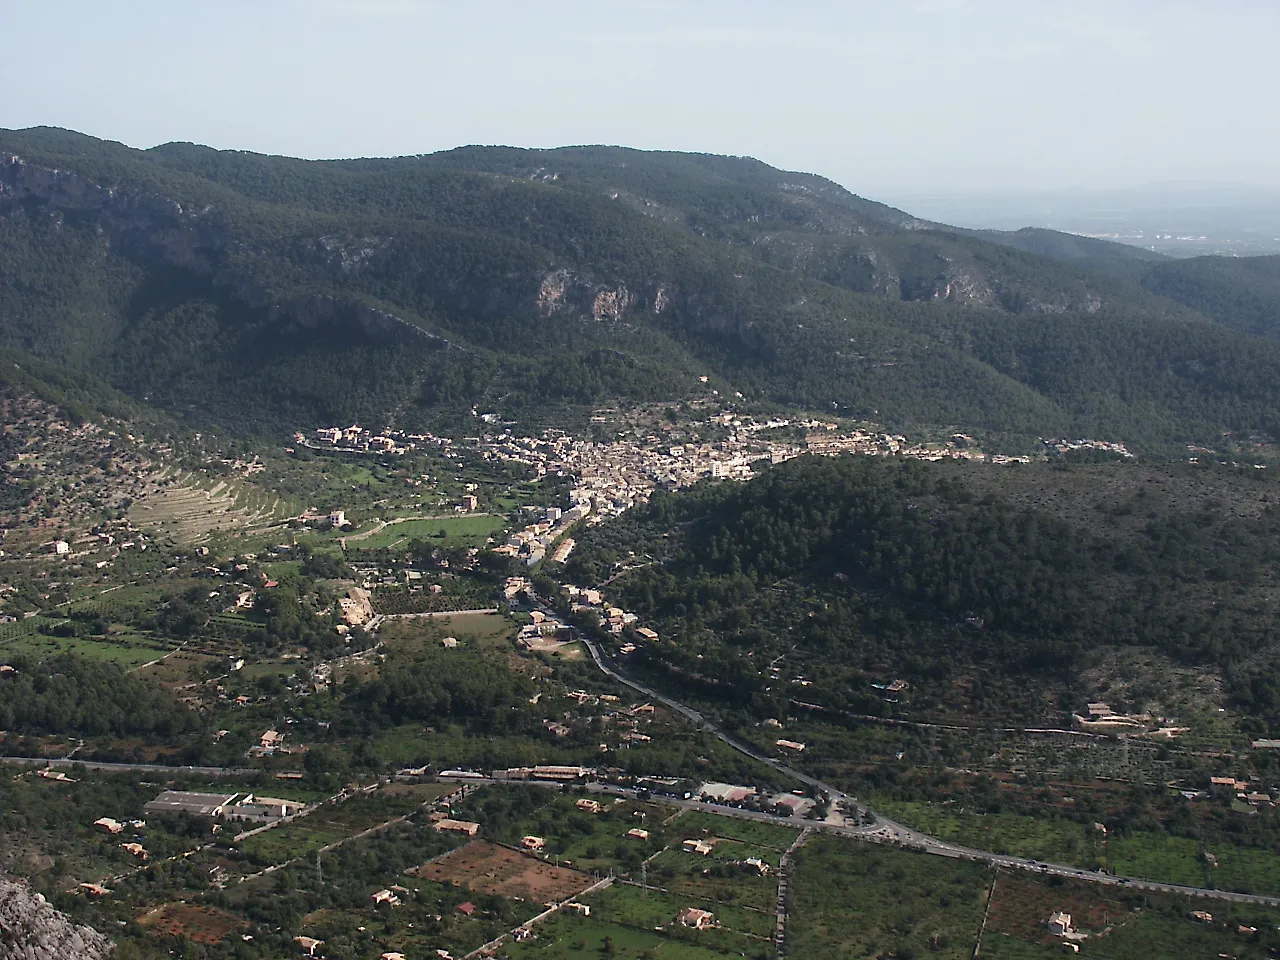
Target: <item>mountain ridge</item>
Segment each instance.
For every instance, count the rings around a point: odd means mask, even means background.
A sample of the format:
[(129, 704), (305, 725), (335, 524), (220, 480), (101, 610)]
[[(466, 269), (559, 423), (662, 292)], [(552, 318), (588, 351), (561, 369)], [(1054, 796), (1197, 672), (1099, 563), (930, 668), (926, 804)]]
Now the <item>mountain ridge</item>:
[[(1271, 431), (1276, 399), (1265, 372), (1280, 361), (1280, 345), (1239, 335), (1159, 290), (1146, 289), (1131, 249), (1036, 230), (1000, 243), (923, 222), (814, 175), (786, 173), (755, 160), (592, 147), (548, 151), (473, 147), (418, 157), (311, 162), (173, 143), (142, 151), (49, 128), (0, 132), (0, 245), (10, 266), (0, 284), (0, 349), (95, 372), (115, 388), (174, 412), (276, 432), (291, 424), (356, 418), (418, 421), (484, 404), (535, 418), (558, 406), (679, 399), (697, 392), (702, 376), (747, 399), (904, 424), (951, 424), (1011, 435), (1133, 431), (1156, 445)], [(1094, 387), (1089, 397), (1053, 369), (1053, 357), (1108, 365), (1115, 350), (1133, 354), (1141, 377), (1074, 377)]]

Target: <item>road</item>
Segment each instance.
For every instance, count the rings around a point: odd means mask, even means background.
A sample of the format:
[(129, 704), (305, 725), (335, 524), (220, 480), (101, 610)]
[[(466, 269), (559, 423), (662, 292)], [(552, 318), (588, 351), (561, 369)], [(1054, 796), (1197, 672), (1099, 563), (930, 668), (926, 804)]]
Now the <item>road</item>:
[[(610, 677), (677, 712), (739, 752), (829, 795), (833, 813), (826, 822), (796, 821), (775, 815), (674, 798), (661, 798), (663, 802), (730, 816), (794, 826), (800, 825), (869, 841), (901, 846), (937, 856), (982, 862), (996, 866), (1143, 891), (1280, 907), (1280, 898), (1156, 882), (974, 849), (947, 842), (875, 814), (873, 810), (835, 787), (766, 755), (721, 729), (698, 712), (619, 671), (602, 652), (594, 640), (584, 635), (583, 640), (597, 666)], [(854, 826), (836, 821), (840, 809), (852, 811), (858, 816), (874, 818), (869, 826)]]
[(110, 772), (136, 772), (176, 774), (198, 774), (218, 777), (225, 776), (250, 776), (262, 773), (262, 769), (201, 766), (175, 766), (155, 764), (90, 761), (61, 758), (56, 759), (6, 756), (0, 756), (0, 763), (66, 769), (78, 766), (88, 769)]

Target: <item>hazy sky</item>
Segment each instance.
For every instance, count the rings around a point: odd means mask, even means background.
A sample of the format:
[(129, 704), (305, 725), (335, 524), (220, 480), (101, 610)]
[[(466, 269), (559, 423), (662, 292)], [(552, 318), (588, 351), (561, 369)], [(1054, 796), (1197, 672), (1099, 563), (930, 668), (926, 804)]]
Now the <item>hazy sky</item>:
[(471, 142), (542, 146), (589, 143), (750, 155), (782, 167), (822, 173), (863, 194), (885, 199), (927, 192), (1117, 186), (1167, 180), (1235, 181), (1280, 186), (1280, 112), (1276, 107), (1280, 1), (1257, 0), (488, 0), (0, 0), (0, 126), (58, 125), (143, 147), (174, 140), (315, 158), (429, 152)]

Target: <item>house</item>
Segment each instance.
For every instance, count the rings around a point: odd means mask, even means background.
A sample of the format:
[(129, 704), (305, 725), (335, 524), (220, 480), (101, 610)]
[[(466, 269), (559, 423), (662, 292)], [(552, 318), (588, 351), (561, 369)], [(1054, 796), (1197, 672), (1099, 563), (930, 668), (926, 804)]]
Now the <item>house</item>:
[(123, 824), (111, 818), (104, 817), (94, 821), (93, 825), (98, 828), (109, 834), (120, 834), (123, 830)]
[(575, 902), (565, 904), (566, 909), (574, 911), (584, 917), (589, 917), (591, 909), (589, 905)]
[(677, 919), (681, 925), (700, 930), (716, 926), (714, 915), (707, 911), (692, 907), (686, 907), (678, 914)]
[(521, 838), (521, 846), (526, 849), (532, 851), (541, 851), (546, 847), (546, 842), (544, 838), (530, 835), (527, 835)]
[(380, 960), (406, 960), (404, 953), (394, 952), (386, 952), (381, 955)]
[(659, 638), (657, 632), (647, 627), (640, 627), (635, 630), (636, 634), (643, 639), (652, 642), (656, 642)]
[(53, 544), (53, 550), (56, 555), (64, 555), (70, 553), (70, 544), (64, 540), (56, 540)]
[(275, 730), (267, 730), (260, 736), (259, 745), (263, 750), (274, 749), (280, 746), (284, 740), (284, 735)]
[(1050, 934), (1057, 936), (1066, 936), (1072, 933), (1072, 920), (1071, 915), (1061, 911), (1052, 914), (1048, 920), (1047, 924)]
[(598, 814), (601, 809), (599, 802), (591, 799), (583, 798), (575, 801), (575, 807), (580, 810), (594, 814)]
[(399, 906), (401, 902), (400, 898), (389, 889), (382, 889), (372, 894), (371, 899), (375, 905), (387, 905), (392, 907)]
[(443, 818), (435, 823), (433, 829), (437, 832), (458, 832), (473, 838), (479, 833), (480, 823)]
[(79, 884), (79, 888), (85, 891), (86, 895), (95, 898), (99, 898), (110, 894), (111, 890), (98, 884), (89, 882), (83, 882)]
[(442, 646), (446, 649), (455, 649), (458, 645), (458, 640), (454, 637), (449, 636), (442, 639)]
[(80, 781), (67, 777), (65, 773), (47, 768), (39, 771), (38, 776), (44, 779), (52, 780), (60, 782), (74, 783)]
[(1197, 910), (1190, 913), (1191, 918), (1197, 921), (1205, 923), (1213, 923), (1213, 915), (1207, 912)]
[(456, 907), (457, 912), (469, 917), (475, 913), (476, 909), (475, 905), (471, 901), (467, 901), (460, 904)]
[(803, 752), (806, 748), (805, 744), (793, 741), (782, 739), (777, 739), (776, 745), (785, 749), (798, 753)]
[(134, 856), (144, 861), (148, 859), (149, 855), (140, 843), (134, 842), (128, 842), (120, 844), (122, 849)]
[(706, 856), (710, 854), (714, 848), (714, 844), (706, 840), (695, 838), (685, 839), (682, 843), (682, 848), (687, 852), (694, 853), (699, 855)]
[(770, 866), (759, 858), (752, 857), (744, 859), (741, 863), (744, 866), (755, 870), (759, 875), (764, 876), (770, 872)]
[(633, 828), (627, 831), (626, 836), (630, 838), (646, 841), (650, 839), (650, 833), (646, 830), (638, 828)]
[(298, 936), (293, 939), (302, 949), (308, 956), (315, 957), (317, 948), (323, 945), (324, 941), (305, 936)]

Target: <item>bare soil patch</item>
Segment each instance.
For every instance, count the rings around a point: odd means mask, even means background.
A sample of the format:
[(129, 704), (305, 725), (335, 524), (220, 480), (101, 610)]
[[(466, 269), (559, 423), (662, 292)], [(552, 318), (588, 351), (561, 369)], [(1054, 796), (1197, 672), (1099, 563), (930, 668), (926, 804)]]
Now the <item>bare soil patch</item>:
[(138, 918), (139, 925), (153, 932), (175, 936), (183, 936), (195, 942), (212, 944), (220, 942), (233, 932), (246, 926), (246, 921), (210, 907), (196, 906), (179, 901), (165, 904), (150, 911)]
[(587, 888), (592, 882), (587, 875), (573, 869), (555, 866), (513, 850), (485, 841), (475, 841), (410, 871), (411, 875), (437, 882), (450, 882), (477, 892), (544, 903), (561, 901)]

